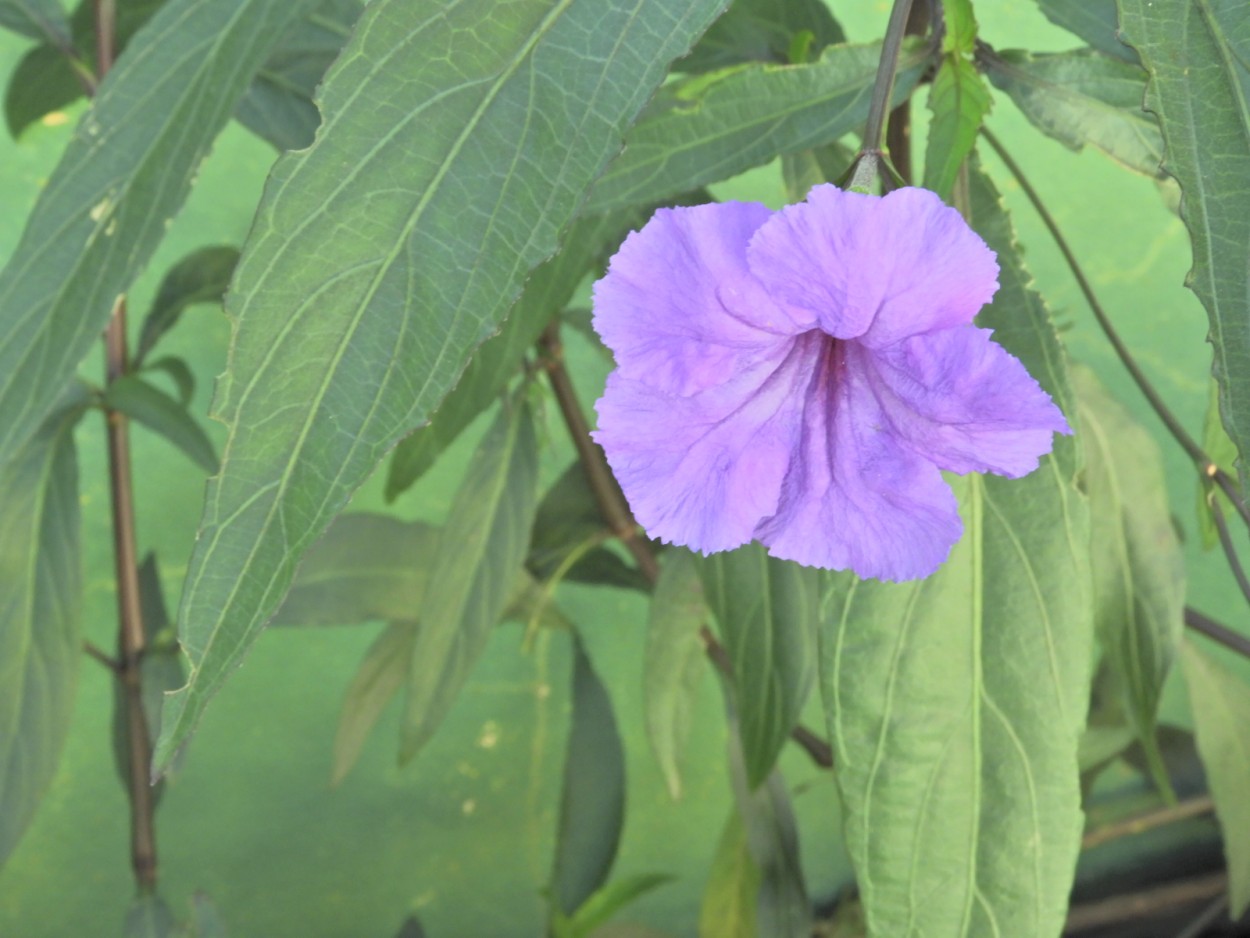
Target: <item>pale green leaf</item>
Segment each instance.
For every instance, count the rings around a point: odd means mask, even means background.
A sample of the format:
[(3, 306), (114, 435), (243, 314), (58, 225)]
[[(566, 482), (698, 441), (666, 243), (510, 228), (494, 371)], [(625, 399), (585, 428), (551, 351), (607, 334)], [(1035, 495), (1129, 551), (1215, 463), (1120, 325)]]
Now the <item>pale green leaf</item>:
[[(788, 66), (766, 64), (738, 66), (666, 85), (628, 135), (626, 148), (591, 192), (589, 210), (596, 211), (660, 199), (729, 177), (785, 153), (822, 145), (863, 128), (880, 55), (879, 44), (830, 46), (815, 64)], [(929, 61), (922, 44), (904, 46), (892, 98), (896, 104), (910, 96)]]
[(390, 448), (429, 418), (463, 371), (471, 350), (498, 329), (531, 270), (555, 251), (559, 236), (668, 67), (710, 23), (724, 0), (522, 0), (502, 6), (488, 0), (470, 0), (444, 7), (393, 0), (375, 0), (367, 9), (318, 93), (324, 124), (310, 149), (284, 154), (273, 171), (226, 306), (237, 325), (227, 372), (218, 385), (214, 410), (230, 428), (220, 478), (212, 480), (184, 594), (179, 627), (193, 667), (188, 688), (169, 699), (157, 765), (190, 734), (205, 704), (246, 652), (286, 592), (299, 559)]
[(298, 149), (311, 145), (322, 117), (313, 100), (315, 91), (330, 65), (340, 52), (363, 8), (361, 0), (321, 0), (307, 15), (293, 23), (259, 71), (235, 111), (236, 120), (281, 151)]
[(1170, 671), (1183, 628), (1185, 585), (1184, 560), (1170, 515), (1161, 454), (1153, 439), (1085, 368), (1073, 372), (1080, 403), (1080, 428), (1087, 460), (1086, 481), (1090, 515), (1092, 563), (1096, 630), (1126, 698), (1126, 709), (1161, 791), (1171, 790), (1155, 738), (1156, 714), (1163, 685)]
[(132, 900), (127, 912), (123, 928), (123, 938), (178, 938), (181, 931), (172, 911), (167, 904), (158, 894), (138, 895)]
[(1136, 48), (1150, 76), (1145, 107), (1158, 116), (1166, 148), (1164, 169), (1178, 180), (1182, 194), (1181, 213), (1189, 230), (1194, 260), (1187, 282), (1207, 309), (1214, 355), (1214, 372), (1221, 386), (1220, 412), (1225, 425), (1241, 456), (1239, 463), (1243, 487), (1247, 489), (1250, 451), (1250, 268), (1245, 247), (1250, 243), (1250, 23), (1243, 0), (1121, 0), (1120, 9), (1124, 38)]
[(817, 578), (815, 570), (769, 556), (762, 545), (753, 543), (731, 552), (714, 554), (698, 562), (706, 601), (715, 619), (732, 668), (735, 706), (740, 720), (748, 783), (754, 789), (766, 780), (809, 694), (814, 676), (816, 623), (818, 615)]
[(343, 702), (333, 745), (331, 785), (339, 785), (358, 759), (367, 738), (390, 701), (404, 685), (411, 669), (412, 656), (418, 625), (415, 621), (389, 623), (370, 646), (351, 681)]
[(82, 582), (79, 549), (79, 502), (76, 455), (71, 430), (83, 410), (84, 398), (78, 392), (62, 398), (60, 407), (7, 465), (0, 466), (0, 865), (8, 858), (29, 823), (55, 771), (72, 715), (81, 650), (80, 623)]
[(180, 450), (208, 474), (216, 473), (218, 466), (215, 450), (204, 429), (185, 406), (136, 375), (126, 375), (110, 383), (103, 396), (103, 402), (107, 407), (120, 412), (161, 436)]
[(105, 79), (31, 214), (15, 251), (0, 276), (0, 461), (9, 458), (24, 438), (31, 434), (105, 327), (116, 300), (145, 265), (188, 192), (200, 164), (276, 35), (305, 7), (308, 0), (171, 0), (141, 29)]
[(62, 45), (69, 45), (69, 23), (59, 0), (0, 0), (0, 26), (35, 40), (51, 40)]
[(293, 586), (271, 623), (277, 626), (309, 626), (346, 625), (378, 620), (393, 621), (418, 619), (428, 577), (439, 553), (440, 529), (420, 521), (406, 522), (388, 515), (361, 512), (341, 515), (305, 556)]
[(385, 494), (391, 501), (417, 481), (478, 414), (497, 401), (545, 327), (569, 301), (583, 275), (607, 248), (616, 246), (631, 228), (640, 228), (646, 217), (636, 209), (578, 219), (570, 228), (560, 251), (534, 271), (498, 334), (489, 339), (474, 354), (462, 377), (436, 410), (431, 421), (399, 443), (390, 459)]
[(538, 453), (532, 415), (528, 404), (515, 400), (505, 407), (477, 450), (461, 484), (442, 531), (435, 560), (429, 571), (412, 660), (400, 745), (400, 761), (409, 760), (434, 733), (468, 677), (513, 593), (517, 571), (524, 559), (537, 504)]
[(152, 305), (144, 320), (134, 355), (135, 368), (141, 367), (144, 359), (161, 337), (174, 326), (185, 309), (195, 304), (206, 303), (219, 304), (224, 296), (239, 256), (239, 250), (232, 246), (210, 246), (195, 251), (179, 260), (164, 276)]
[(1228, 861), (1230, 914), (1237, 921), (1250, 905), (1250, 797), (1250, 703), (1250, 684), (1188, 640), (1181, 645), (1181, 657), (1191, 703), (1198, 747), (1223, 833), (1225, 853)]
[(1139, 66), (1088, 49), (1049, 55), (1034, 55), (1018, 50), (1007, 50), (998, 54), (987, 53), (982, 56), (990, 80), (1009, 95), (1015, 104), (1038, 129), (1072, 149), (1079, 150), (1088, 143), (1132, 170), (1154, 176), (1160, 174), (1164, 143), (1155, 117), (1142, 109), (1146, 74)]
[(944, 197), (949, 197), (960, 169), (975, 144), (980, 127), (992, 104), (992, 99), (988, 87), (972, 61), (956, 53), (944, 56), (933, 82), (928, 104), (932, 114), (925, 158), (924, 186)]
[(756, 909), (762, 874), (747, 845), (745, 829), (740, 812), (735, 805), (728, 816), (714, 855), (702, 902), (699, 923), (699, 938), (757, 938)]
[[(832, 582), (820, 656), (822, 689), (845, 814), (846, 839), (872, 934), (1054, 936), (1063, 928), (1082, 827), (1077, 757), (1090, 685), (1092, 636), (1088, 512), (1075, 486), (1079, 456), (1072, 439), (1057, 437), (1054, 452), (1023, 480), (973, 476), (955, 480), (966, 531), (941, 569), (926, 580), (900, 585), (840, 577)], [(1061, 349), (1041, 299), (1032, 292), (1000, 200), (985, 176), (975, 168), (971, 176), (972, 223), (999, 257), (1001, 289), (979, 319), (1070, 413), (1072, 401)]]
[(554, 910), (570, 917), (606, 882), (619, 845), (624, 819), (625, 797), (625, 757), (609, 695), (586, 653), (580, 638), (574, 631), (572, 670), (572, 719), (567, 748), (550, 891)]
[(942, 49), (944, 53), (962, 56), (971, 54), (974, 50), (977, 36), (977, 25), (971, 0), (946, 0), (942, 6), (943, 26)]
[(846, 42), (845, 35), (823, 0), (735, 0), (728, 9), (709, 29), (688, 56), (675, 63), (674, 70), (685, 72), (707, 72), (747, 62), (760, 61), (791, 64), (790, 54), (796, 36), (804, 32), (810, 35), (808, 54), (818, 54), (827, 46)]
[(1038, 0), (1041, 10), (1049, 20), (1079, 37), (1092, 47), (1102, 52), (1136, 64), (1138, 60), (1134, 50), (1119, 40), (1116, 0)]
[(637, 874), (608, 882), (593, 893), (579, 906), (575, 914), (568, 921), (567, 932), (568, 938), (606, 938), (607, 930), (600, 928), (615, 914), (646, 894), (672, 881), (675, 877), (665, 874)]
[(689, 551), (674, 548), (665, 553), (649, 610), (644, 662), (644, 694), (647, 735), (672, 798), (680, 799), (682, 791), (679, 763), (689, 737), (700, 681), (708, 666), (700, 631), (709, 613), (703, 601), (697, 562)]

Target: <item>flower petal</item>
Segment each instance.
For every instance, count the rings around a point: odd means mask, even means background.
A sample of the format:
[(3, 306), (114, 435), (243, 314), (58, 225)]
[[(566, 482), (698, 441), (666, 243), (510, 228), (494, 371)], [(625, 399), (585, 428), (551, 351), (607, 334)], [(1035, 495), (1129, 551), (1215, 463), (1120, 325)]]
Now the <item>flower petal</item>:
[(604, 396), (596, 403), (600, 428), (592, 435), (603, 448), (634, 514), (651, 536), (708, 553), (731, 549), (750, 541), (757, 524), (776, 510), (782, 482), (799, 438), (806, 390), (814, 370), (820, 344), (799, 339), (780, 347), (772, 360), (745, 371), (721, 375), (721, 385), (684, 397), (616, 372), (609, 376)]
[(1054, 432), (1072, 433), (1061, 411), (1016, 358), (990, 339), (991, 331), (970, 327), (956, 327), (906, 339), (895, 345), (871, 353), (865, 364), (867, 379), (896, 433), (918, 452), (943, 469), (961, 473), (973, 471), (992, 472), (1015, 478), (1036, 470), (1040, 456), (1051, 451)]
[(802, 440), (783, 484), (777, 513), (754, 532), (774, 556), (817, 567), (852, 570), (860, 576), (899, 581), (928, 576), (944, 561), (962, 531), (955, 498), (937, 468), (897, 438), (870, 385), (863, 359), (867, 352), (852, 343), (838, 342), (821, 362), (803, 412)]
[(606, 275), (594, 285), (594, 328), (614, 354), (622, 376), (646, 380), (652, 387), (688, 395), (720, 383), (726, 373), (751, 367), (757, 360), (770, 358), (774, 347), (801, 330), (782, 312), (748, 270), (745, 257), (748, 240), (772, 212), (762, 204), (729, 202), (685, 208), (659, 210), (641, 230), (630, 235), (612, 260)]
[(779, 302), (801, 314), (815, 315), (822, 330), (838, 338), (857, 338), (876, 348), (934, 329), (968, 324), (996, 291), (998, 267), (993, 253), (954, 210), (933, 193), (919, 188), (902, 188), (882, 198), (838, 189), (830, 184), (813, 187), (805, 202), (785, 208), (763, 225), (752, 239), (747, 254), (750, 269)]

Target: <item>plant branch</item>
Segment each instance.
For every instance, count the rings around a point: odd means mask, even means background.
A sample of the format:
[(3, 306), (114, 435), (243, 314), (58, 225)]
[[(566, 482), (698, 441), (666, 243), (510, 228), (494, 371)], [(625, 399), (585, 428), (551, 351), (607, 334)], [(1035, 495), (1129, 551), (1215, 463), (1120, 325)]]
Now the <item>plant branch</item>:
[(1121, 923), (1137, 921), (1148, 922), (1192, 904), (1209, 900), (1226, 891), (1228, 884), (1227, 873), (1215, 873), (1176, 882), (1152, 886), (1139, 892), (1125, 894), (1071, 907), (1063, 935), (1074, 935)]
[(889, 112), (898, 60), (903, 41), (909, 26), (912, 0), (895, 0), (887, 26), (869, 107), (868, 116), (860, 152), (879, 153), (884, 142), (884, 129)]
[(1206, 933), (1207, 929), (1222, 917), (1228, 906), (1228, 894), (1221, 894), (1205, 907), (1202, 912), (1181, 931), (1177, 934), (1175, 938), (1199, 938)]
[[(143, 622), (134, 509), (134, 492), (127, 419), (121, 412), (106, 408), (105, 413), (119, 622), (118, 633), (118, 678), (122, 684), (128, 752), (127, 785), (130, 805), (131, 865), (140, 894), (155, 893), (157, 877), (154, 790), (149, 781), (152, 745), (143, 705), (141, 668), (146, 639)], [(130, 369), (125, 298), (119, 296), (105, 333), (106, 386), (125, 376)], [(98, 72), (101, 81), (115, 61), (116, 0), (94, 0)]]
[[(886, 129), (885, 146), (896, 171), (907, 186), (912, 184), (913, 175), (911, 145), (911, 101), (910, 96), (890, 112)], [(904, 30), (905, 36), (922, 36), (928, 31), (930, 20), (930, 3), (926, 0), (912, 4)]]
[(1184, 621), (1186, 626), (1237, 653), (1250, 659), (1250, 638), (1212, 619), (1188, 606), (1184, 610)]
[(1226, 558), (1228, 565), (1241, 592), (1246, 601), (1250, 604), (1250, 584), (1239, 558), (1229, 532), (1222, 508), (1217, 499), (1211, 498), (1208, 502), (1221, 546)]
[(1234, 480), (1219, 468), (1184, 428), (1156, 391), (1118, 334), (1097, 298), (1074, 253), (1060, 231), (1057, 224), (1019, 165), (990, 130), (983, 126), (981, 133), (1019, 185), (1055, 242), (1087, 303), (1115, 352), (1147, 401), (1176, 441), (1204, 474), (1214, 480), (1228, 496), (1246, 523), (1250, 526), (1250, 514)]
[(84, 640), (82, 644), (82, 648), (85, 653), (116, 675), (120, 672), (120, 664), (101, 649), (92, 643)]
[(1083, 836), (1081, 850), (1088, 850), (1127, 836), (1133, 836), (1164, 826), (1214, 812), (1214, 803), (1212, 797), (1204, 795), (1093, 829)]
[[(543, 331), (538, 343), (541, 361), (601, 515), (608, 527), (634, 557), (640, 571), (652, 586), (657, 582), (660, 570), (658, 562), (648, 542), (642, 535), (601, 449), (589, 435), (590, 431), (566, 368), (558, 321), (554, 322)], [(791, 732), (791, 738), (805, 750), (817, 765), (832, 767), (831, 746), (810, 730), (800, 725)], [(707, 657), (720, 672), (727, 676), (732, 675), (732, 664), (726, 651), (709, 628), (704, 624), (699, 631)]]

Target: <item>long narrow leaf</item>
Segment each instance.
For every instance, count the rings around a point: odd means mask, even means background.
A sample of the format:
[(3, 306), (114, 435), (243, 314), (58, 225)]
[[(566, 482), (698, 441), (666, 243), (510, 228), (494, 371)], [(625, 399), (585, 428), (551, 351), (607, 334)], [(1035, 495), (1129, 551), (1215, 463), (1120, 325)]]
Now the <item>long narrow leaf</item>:
[(241, 659), (285, 593), (298, 560), (388, 450), (429, 417), (462, 373), (471, 350), (497, 329), (531, 269), (555, 251), (559, 236), (673, 58), (686, 51), (723, 5), (723, 0), (523, 0), (503, 6), (486, 0), (426, 4), (381, 0), (370, 4), (320, 90), (321, 130), (310, 149), (284, 155), (272, 173), (226, 307), (237, 324), (227, 373), (220, 383), (214, 409), (230, 428), (221, 475), (211, 484), (179, 618), (193, 670), (187, 689), (169, 699), (158, 765), (189, 735), (207, 701)]

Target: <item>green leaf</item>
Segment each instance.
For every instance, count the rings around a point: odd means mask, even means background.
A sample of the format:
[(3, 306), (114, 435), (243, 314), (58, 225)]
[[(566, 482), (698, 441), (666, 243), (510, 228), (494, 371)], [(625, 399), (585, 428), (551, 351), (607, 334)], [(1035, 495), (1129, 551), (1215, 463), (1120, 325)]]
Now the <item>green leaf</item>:
[(65, 107), (83, 95), (83, 85), (63, 53), (51, 45), (41, 45), (28, 50), (19, 61), (10, 78), (5, 94), (4, 106), (6, 123), (11, 136), (16, 138), (29, 126), (50, 113)]
[(811, 37), (808, 54), (818, 54), (827, 46), (846, 42), (846, 37), (825, 3), (815, 0), (735, 0), (724, 14), (715, 21), (689, 55), (674, 64), (674, 70), (693, 73), (707, 72), (743, 63), (758, 61), (791, 64), (790, 53), (795, 36), (806, 31)]
[(29, 822), (56, 769), (72, 715), (81, 649), (80, 626), (82, 582), (79, 549), (79, 502), (76, 455), (71, 431), (84, 408), (85, 396), (75, 389), (12, 460), (0, 467), (0, 865), (9, 857)]
[(688, 550), (674, 549), (665, 553), (649, 611), (644, 663), (644, 697), (648, 738), (672, 798), (680, 799), (682, 787), (679, 761), (689, 739), (700, 680), (708, 667), (700, 632), (708, 613), (703, 600), (697, 561)]
[(298, 13), (307, 0), (173, 0), (149, 22), (108, 75), (36, 205), (13, 255), (0, 275), (0, 461), (7, 459), (36, 426), (103, 330), (115, 302), (146, 263), (189, 190), (196, 171), (250, 77), (265, 56), (271, 36)]
[(554, 910), (570, 917), (601, 887), (608, 877), (618, 846), (624, 818), (625, 796), (625, 757), (610, 699), (585, 650), (579, 636), (574, 631), (572, 670), (572, 722), (569, 734), (550, 891)]
[(220, 477), (209, 484), (202, 529), (190, 565), (179, 623), (193, 667), (188, 688), (171, 697), (156, 760), (159, 767), (191, 732), (205, 704), (244, 655), (286, 591), (298, 561), (392, 445), (429, 419), (464, 369), (470, 351), (498, 328), (530, 271), (557, 249), (558, 237), (672, 61), (709, 24), (723, 0), (696, 0), (676, 6), (664, 0), (525, 0), (502, 7), (488, 0), (466, 0), (432, 15), (424, 5), (397, 0), (371, 2), (318, 93), (323, 126), (312, 148), (284, 155), (273, 171), (226, 306), (237, 325), (227, 373), (218, 384), (215, 411), (230, 428)]
[(814, 570), (768, 556), (763, 546), (755, 542), (731, 552), (714, 554), (698, 562), (707, 604), (714, 616), (732, 667), (735, 706), (740, 716), (748, 782), (753, 789), (763, 783), (767, 778), (808, 697), (814, 676), (814, 657), (817, 610), (817, 575)]
[(210, 475), (217, 471), (218, 463), (213, 444), (200, 424), (185, 406), (136, 375), (126, 375), (110, 383), (103, 396), (103, 403), (108, 407), (124, 414), (166, 439)]
[(1203, 652), (1189, 640), (1181, 645), (1181, 659), (1189, 691), (1198, 747), (1223, 833), (1229, 874), (1230, 916), (1237, 921), (1250, 905), (1250, 800), (1245, 796), (1250, 789), (1250, 697), (1250, 685), (1213, 657)]
[[(1221, 421), (1219, 411), (1219, 387), (1213, 378), (1209, 383), (1208, 403), (1203, 424), (1202, 449), (1213, 462), (1231, 476), (1236, 476), (1235, 462), (1237, 457), (1237, 449), (1229, 437)], [(1218, 503), (1226, 518), (1235, 510), (1225, 494), (1214, 484), (1208, 485), (1207, 480), (1201, 479), (1197, 482), (1198, 498), (1197, 516), (1204, 549), (1209, 550), (1219, 544), (1219, 534), (1213, 519), (1214, 501)]]
[(649, 591), (651, 586), (643, 575), (605, 547), (592, 547), (566, 569), (566, 563), (574, 552), (606, 537), (608, 532), (581, 464), (574, 461), (543, 496), (534, 522), (530, 549), (526, 561), (527, 568), (538, 580), (548, 580), (562, 570), (567, 579), (601, 585), (610, 585)]
[(440, 529), (422, 522), (405, 522), (387, 515), (368, 513), (348, 513), (337, 518), (321, 540), (305, 556), (293, 586), (271, 623), (276, 626), (316, 626), (345, 625), (380, 620), (414, 620), (419, 616), (431, 568), (436, 564), (440, 542)]
[(803, 876), (797, 826), (784, 780), (779, 771), (771, 770), (764, 784), (757, 787), (750, 785), (738, 721), (731, 702), (729, 709), (728, 753), (731, 783), (738, 811), (742, 819), (747, 850), (760, 877), (754, 907), (758, 935), (770, 938), (809, 938), (812, 933), (812, 911)]
[(735, 805), (726, 821), (714, 855), (702, 902), (699, 923), (699, 938), (754, 938), (758, 935), (756, 919), (757, 899), (763, 874), (752, 856), (747, 844), (745, 828), (740, 811)]
[(329, 67), (340, 52), (363, 9), (363, 4), (357, 0), (322, 0), (311, 12), (293, 24), (259, 72), (235, 111), (236, 118), (251, 131), (280, 150), (302, 149), (312, 143), (322, 118), (313, 100), (315, 92)]
[(1215, 374), (1221, 386), (1220, 412), (1226, 429), (1241, 455), (1239, 462), (1243, 489), (1248, 489), (1250, 442), (1250, 266), (1246, 262), (1246, 247), (1250, 240), (1250, 110), (1250, 34), (1243, 4), (1236, 0), (1120, 0), (1125, 39), (1135, 46), (1150, 74), (1145, 107), (1157, 115), (1166, 147), (1164, 169), (1178, 180), (1182, 194), (1182, 214), (1190, 233), (1195, 263), (1186, 281), (1208, 311)]
[(1163, 685), (1171, 668), (1182, 632), (1185, 588), (1184, 560), (1170, 515), (1161, 455), (1153, 439), (1085, 368), (1073, 372), (1080, 401), (1080, 428), (1087, 458), (1086, 484), (1089, 502), (1096, 630), (1125, 696), (1126, 709), (1161, 791), (1170, 793), (1171, 788), (1155, 738), (1156, 716)]
[(1155, 118), (1142, 109), (1146, 74), (1139, 66), (1088, 49), (1049, 55), (1035, 55), (1015, 49), (996, 54), (986, 52), (981, 57), (991, 82), (1010, 96), (1015, 104), (1038, 129), (1075, 151), (1089, 143), (1130, 169), (1157, 177), (1163, 157), (1163, 141)]
[(401, 738), (400, 759), (407, 762), (434, 733), (468, 677), (512, 595), (518, 569), (524, 559), (537, 502), (538, 453), (530, 406), (519, 399), (505, 407), (477, 450), (453, 502), (428, 579), (413, 654)]
[(199, 249), (184, 257), (169, 269), (162, 281), (152, 305), (144, 320), (135, 353), (135, 368), (140, 367), (144, 359), (160, 338), (174, 326), (185, 309), (199, 303), (220, 304), (228, 286), (239, 256), (239, 250), (231, 246), (211, 246)]
[(783, 155), (781, 161), (783, 178), (788, 202), (802, 201), (813, 186), (841, 178), (848, 171), (856, 152), (836, 141), (816, 148)]
[(426, 938), (427, 934), (424, 929), (419, 920), (415, 915), (409, 915), (404, 921), (394, 938)]
[[(880, 55), (880, 44), (830, 46), (814, 64), (790, 66), (765, 64), (740, 66), (666, 85), (629, 133), (625, 150), (612, 164), (591, 193), (588, 210), (599, 211), (630, 204), (659, 201), (671, 195), (729, 177), (785, 153), (822, 145), (863, 128)], [(895, 105), (910, 96), (929, 60), (921, 42), (907, 43), (900, 58), (893, 99)]]
[(140, 371), (146, 373), (163, 372), (171, 378), (178, 391), (178, 403), (186, 408), (193, 398), (196, 384), (194, 375), (184, 359), (173, 356), (165, 356), (156, 360), (145, 363)]
[(958, 53), (944, 56), (933, 82), (928, 105), (933, 113), (926, 150), (924, 186), (945, 197), (949, 197), (960, 169), (975, 144), (980, 127), (992, 104), (991, 92), (973, 63)]
[(1097, 50), (1135, 64), (1139, 61), (1135, 51), (1119, 40), (1116, 0), (1038, 0), (1041, 10), (1050, 21), (1079, 37)]
[[(1054, 452), (1023, 480), (972, 475), (956, 481), (966, 531), (942, 569), (924, 581), (902, 584), (832, 578), (820, 656), (821, 683), (845, 818), (846, 841), (873, 934), (1043, 936), (1062, 930), (1082, 831), (1077, 755), (1089, 696), (1092, 637), (1088, 511), (1075, 485), (1080, 461), (1073, 439), (1056, 438)], [(1060, 347), (1042, 300), (1031, 290), (1001, 201), (982, 171), (970, 176), (973, 225), (999, 257), (1000, 289), (980, 320), (1070, 414), (1073, 403)]]
[(416, 482), (470, 423), (500, 396), (549, 321), (568, 303), (583, 275), (608, 247), (615, 247), (630, 229), (640, 227), (645, 218), (637, 209), (578, 219), (571, 227), (560, 251), (534, 271), (499, 333), (483, 344), (473, 355), (462, 377), (434, 414), (431, 422), (403, 440), (396, 448), (389, 464), (385, 495), (389, 502)]
[(598, 938), (602, 934), (598, 929), (607, 922), (618, 912), (639, 898), (661, 886), (673, 881), (674, 877), (666, 874), (637, 874), (609, 882), (596, 890), (578, 908), (572, 918), (564, 919), (556, 931), (556, 938)]
[(405, 684), (412, 665), (412, 654), (419, 625), (413, 621), (389, 623), (370, 646), (351, 681), (344, 699), (333, 745), (331, 785), (336, 787), (346, 776), (358, 759), (366, 740), (389, 702)]
[(971, 0), (948, 0), (942, 6), (943, 30), (941, 49), (944, 53), (962, 56), (971, 55), (975, 48), (977, 33), (977, 26)]
[(206, 893), (198, 892), (191, 898), (192, 916), (189, 928), (189, 938), (226, 938), (227, 931), (219, 912)]
[(59, 0), (0, 0), (0, 26), (37, 41), (52, 40), (68, 46), (69, 38), (69, 24)]

